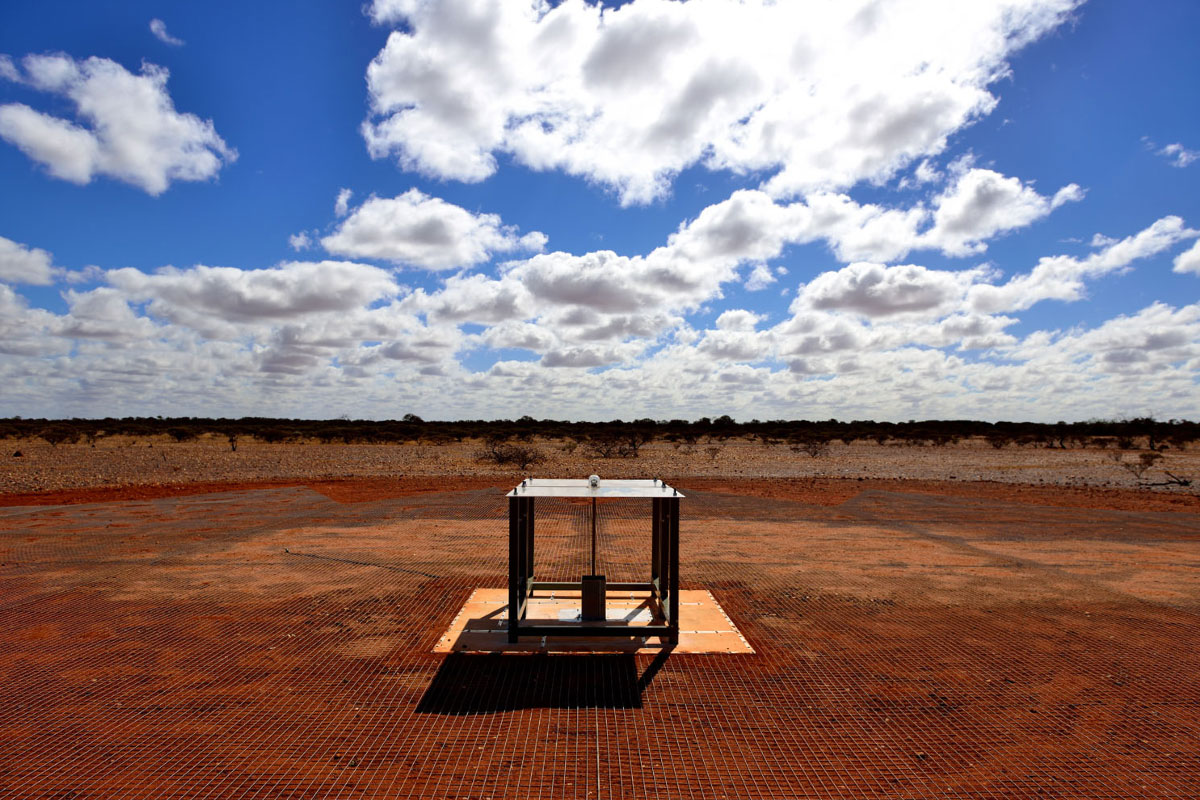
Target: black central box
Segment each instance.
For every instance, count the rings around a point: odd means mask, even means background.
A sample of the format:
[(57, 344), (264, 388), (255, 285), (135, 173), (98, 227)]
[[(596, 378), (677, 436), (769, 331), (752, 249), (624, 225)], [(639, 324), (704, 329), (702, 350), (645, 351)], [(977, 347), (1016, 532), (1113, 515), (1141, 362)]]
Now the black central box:
[(606, 580), (604, 575), (583, 575), (582, 580), (582, 600), (581, 619), (587, 621), (606, 620)]

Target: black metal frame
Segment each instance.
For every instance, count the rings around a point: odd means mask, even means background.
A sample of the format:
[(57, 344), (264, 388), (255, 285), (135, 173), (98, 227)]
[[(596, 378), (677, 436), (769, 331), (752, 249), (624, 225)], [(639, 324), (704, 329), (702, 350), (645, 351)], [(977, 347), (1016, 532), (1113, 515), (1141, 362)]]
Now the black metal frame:
[(652, 498), (652, 537), (650, 582), (615, 582), (607, 584), (607, 589), (615, 591), (648, 591), (658, 603), (664, 623), (636, 626), (564, 622), (552, 624), (527, 624), (522, 622), (526, 617), (528, 601), (537, 590), (582, 590), (582, 582), (551, 582), (535, 580), (533, 573), (535, 528), (535, 497), (509, 496), (509, 574), (508, 641), (515, 644), (520, 636), (658, 636), (673, 644), (678, 643), (679, 585), (679, 497)]

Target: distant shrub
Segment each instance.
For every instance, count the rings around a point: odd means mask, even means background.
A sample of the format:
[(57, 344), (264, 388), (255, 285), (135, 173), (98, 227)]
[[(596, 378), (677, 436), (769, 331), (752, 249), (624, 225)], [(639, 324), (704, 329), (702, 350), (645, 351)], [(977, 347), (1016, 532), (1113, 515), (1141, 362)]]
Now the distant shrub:
[(435, 431), (423, 435), (420, 440), (434, 446), (446, 446), (459, 439), (447, 432)]
[(796, 453), (805, 453), (813, 458), (821, 457), (829, 454), (830, 450), (830, 446), (827, 439), (814, 435), (802, 435), (793, 437), (790, 441), (789, 448)]
[(1140, 480), (1145, 472), (1156, 463), (1164, 458), (1162, 455), (1156, 452), (1144, 452), (1139, 454), (1135, 460), (1129, 461), (1124, 460), (1123, 454), (1117, 453), (1112, 454), (1111, 457), (1118, 466), (1133, 474), (1136, 478)]
[(175, 427), (167, 429), (167, 434), (177, 442), (184, 442), (194, 440), (198, 437), (197, 431), (191, 428)]
[(346, 426), (332, 426), (330, 427), (323, 427), (314, 432), (315, 437), (324, 444), (330, 444), (339, 441), (345, 444), (351, 444), (360, 438), (358, 433), (354, 428)]
[(490, 461), (500, 466), (511, 465), (524, 470), (535, 464), (545, 461), (545, 455), (537, 448), (530, 444), (509, 442), (499, 439), (488, 439), (479, 452), (479, 460)]
[(590, 451), (601, 458), (638, 458), (640, 454), (640, 448), (652, 439), (652, 435), (639, 431), (623, 431), (619, 432), (594, 434), (587, 439), (587, 446)]
[(81, 432), (72, 425), (63, 423), (46, 426), (39, 431), (38, 436), (53, 446), (63, 443), (72, 444), (78, 442), (81, 437)]
[(620, 442), (616, 436), (608, 435), (594, 435), (588, 439), (587, 444), (588, 450), (601, 458), (611, 458), (616, 457), (620, 448)]
[(254, 434), (256, 438), (265, 443), (274, 444), (285, 442), (294, 438), (294, 433), (285, 429), (275, 428), (266, 428)]

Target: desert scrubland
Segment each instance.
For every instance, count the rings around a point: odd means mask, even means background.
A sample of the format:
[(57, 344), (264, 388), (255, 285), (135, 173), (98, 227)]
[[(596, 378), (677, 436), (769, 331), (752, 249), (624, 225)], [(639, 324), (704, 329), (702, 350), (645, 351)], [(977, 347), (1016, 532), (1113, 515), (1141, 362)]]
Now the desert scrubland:
[(947, 444), (922, 446), (905, 443), (831, 442), (813, 448), (741, 438), (699, 440), (693, 443), (656, 440), (641, 445), (636, 457), (603, 457), (585, 442), (535, 437), (515, 445), (531, 450), (535, 461), (523, 469), (515, 458), (499, 464), (484, 440), (439, 443), (349, 444), (310, 441), (267, 443), (244, 437), (234, 450), (224, 436), (208, 435), (182, 442), (159, 435), (146, 437), (111, 436), (93, 442), (52, 445), (38, 438), (4, 439), (0, 467), (0, 494), (31, 493), (111, 487), (158, 486), (197, 483), (295, 482), (360, 478), (493, 479), (500, 483), (527, 475), (633, 477), (660, 476), (671, 479), (763, 480), (796, 479), (957, 482), (1039, 486), (1105, 488), (1196, 496), (1200, 480), (1200, 448), (1149, 450), (1145, 448), (1006, 446), (998, 448), (978, 437)]

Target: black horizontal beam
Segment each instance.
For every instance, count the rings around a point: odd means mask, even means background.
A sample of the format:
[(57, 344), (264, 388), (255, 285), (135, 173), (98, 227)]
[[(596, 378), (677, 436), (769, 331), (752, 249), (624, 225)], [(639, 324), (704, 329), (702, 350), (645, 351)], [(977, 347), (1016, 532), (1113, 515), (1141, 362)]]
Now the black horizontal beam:
[[(539, 590), (582, 590), (582, 582), (577, 581), (573, 582), (569, 581), (562, 582), (556, 581), (532, 581), (529, 588), (534, 591)], [(653, 591), (657, 588), (653, 583), (641, 582), (606, 582), (606, 591)]]
[(516, 635), (521, 636), (600, 636), (632, 638), (646, 636), (662, 636), (671, 634), (673, 629), (670, 625), (613, 626), (583, 625), (572, 623), (554, 625), (517, 625)]

